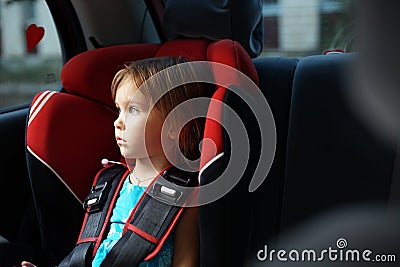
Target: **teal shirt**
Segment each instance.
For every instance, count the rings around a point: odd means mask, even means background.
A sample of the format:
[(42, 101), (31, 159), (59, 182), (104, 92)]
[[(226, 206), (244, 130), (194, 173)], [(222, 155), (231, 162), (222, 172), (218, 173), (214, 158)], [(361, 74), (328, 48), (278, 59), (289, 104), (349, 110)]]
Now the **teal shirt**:
[[(108, 253), (117, 242), (121, 238), (125, 223), (127, 220), (132, 210), (136, 205), (145, 190), (145, 187), (141, 187), (130, 183), (128, 176), (124, 183), (120, 192), (110, 220), (110, 229), (106, 238), (101, 243), (92, 262), (92, 267), (99, 267), (102, 262)], [(160, 251), (154, 258), (149, 261), (143, 262), (138, 267), (163, 267), (172, 266), (172, 258), (174, 247), (174, 238), (172, 233), (167, 239)]]

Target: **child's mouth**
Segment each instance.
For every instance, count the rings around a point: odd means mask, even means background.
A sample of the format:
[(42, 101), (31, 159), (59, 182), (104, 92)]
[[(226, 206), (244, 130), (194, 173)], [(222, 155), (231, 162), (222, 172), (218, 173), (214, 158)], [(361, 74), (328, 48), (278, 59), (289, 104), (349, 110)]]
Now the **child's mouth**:
[(121, 138), (117, 136), (116, 139), (118, 145), (122, 145), (127, 142)]

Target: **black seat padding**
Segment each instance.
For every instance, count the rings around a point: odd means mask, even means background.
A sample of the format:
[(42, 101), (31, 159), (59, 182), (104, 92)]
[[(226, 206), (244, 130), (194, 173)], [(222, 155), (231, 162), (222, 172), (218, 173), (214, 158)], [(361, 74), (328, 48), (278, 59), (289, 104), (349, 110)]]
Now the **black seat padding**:
[(3, 243), (8, 243), (9, 241), (8, 240), (1, 236), (0, 237), (0, 244)]
[[(0, 199), (2, 216), (3, 220), (0, 221), (0, 235), (11, 242), (19, 242), (28, 243), (32, 245), (40, 245), (40, 237), (37, 219), (33, 205), (33, 200), (27, 170), (24, 146), (26, 117), (27, 117), (27, 108), (16, 110), (12, 112), (5, 112), (1, 114), (0, 125), (0, 134), (3, 138), (0, 139), (0, 146), (3, 152), (0, 156), (0, 167), (2, 171), (0, 177)], [(10, 136), (20, 141), (16, 146), (17, 142), (10, 141)]]
[(263, 183), (256, 191), (251, 194), (251, 210), (252, 216), (249, 240), (250, 247), (249, 254), (250, 260), (255, 256), (260, 246), (268, 240), (276, 236), (279, 231), (283, 189), (283, 182), (288, 128), (293, 78), (299, 60), (295, 58), (276, 57), (266, 58), (260, 58), (253, 61), (256, 67), (260, 81), (260, 88), (267, 100), (274, 116), (277, 138), (275, 157), (269, 173), (266, 179)]
[(284, 193), (281, 230), (286, 230), (306, 219), (331, 209), (335, 209), (353, 204), (359, 204), (367, 202), (386, 202), (388, 197), (392, 175), (394, 156), (396, 145), (384, 140), (371, 130), (362, 119), (355, 105), (355, 100), (363, 101), (362, 95), (355, 99), (351, 97), (351, 92), (356, 84), (351, 85), (350, 78), (353, 74), (351, 68), (357, 61), (357, 54), (338, 54), (322, 56), (313, 56), (302, 59), (297, 67), (294, 79), (289, 128), (286, 162), (286, 175), (284, 183)]
[[(298, 59), (276, 58), (262, 58), (254, 60), (260, 81), (260, 87), (268, 101), (275, 118), (278, 137), (278, 142), (275, 159), (268, 177), (262, 186), (252, 193), (248, 191), (250, 180), (258, 162), (260, 143), (260, 136), (255, 119), (243, 101), (233, 93), (228, 92), (223, 102), (232, 107), (245, 123), (248, 131), (251, 150), (249, 163), (243, 176), (239, 182), (227, 195), (216, 201), (200, 208), (201, 254), (201, 266), (248, 266), (249, 262), (253, 260), (258, 243), (277, 233), (279, 226), (279, 218), (282, 195), (282, 185), (284, 169), (284, 163), (292, 81)], [(225, 144), (225, 153), (230, 151), (229, 144)], [(227, 115), (224, 119), (224, 123), (230, 123)]]

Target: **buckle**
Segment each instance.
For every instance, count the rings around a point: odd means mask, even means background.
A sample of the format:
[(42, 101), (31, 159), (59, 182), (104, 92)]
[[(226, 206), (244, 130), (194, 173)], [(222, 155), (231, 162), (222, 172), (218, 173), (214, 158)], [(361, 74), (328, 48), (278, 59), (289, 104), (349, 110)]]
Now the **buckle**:
[(103, 207), (107, 199), (108, 194), (111, 188), (111, 183), (110, 185), (107, 181), (103, 184), (92, 186), (91, 192), (85, 200), (83, 204), (83, 208), (85, 209), (89, 208), (89, 213), (95, 212), (101, 210)]
[(178, 187), (178, 186), (172, 183), (167, 183), (169, 182), (164, 179), (158, 179), (153, 185), (150, 191), (151, 195), (152, 196), (158, 200), (164, 203), (171, 205), (176, 205), (180, 199), (182, 197), (183, 193)]
[(151, 195), (156, 199), (167, 204), (172, 205), (176, 205), (184, 196), (188, 194), (188, 190), (184, 190), (190, 187), (196, 186), (196, 182), (195, 178), (198, 177), (193, 173), (184, 172), (177, 169), (173, 171), (169, 170), (164, 171), (160, 178), (156, 180), (149, 191)]

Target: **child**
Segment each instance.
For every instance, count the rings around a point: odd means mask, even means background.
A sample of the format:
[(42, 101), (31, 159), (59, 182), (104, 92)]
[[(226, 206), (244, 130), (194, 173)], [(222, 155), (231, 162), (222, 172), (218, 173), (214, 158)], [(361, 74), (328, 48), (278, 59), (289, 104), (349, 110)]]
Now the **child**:
[[(182, 75), (178, 64), (188, 62), (182, 58), (168, 57), (162, 57), (131, 62), (116, 74), (113, 81), (111, 90), (119, 115), (114, 124), (116, 140), (122, 154), (128, 162), (132, 162), (131, 171), (122, 188), (110, 219), (110, 226), (108, 234), (99, 246), (91, 266), (100, 266), (107, 254), (120, 238), (127, 218), (146, 188), (151, 182), (162, 170), (171, 165), (170, 160), (171, 156), (175, 162), (186, 163), (195, 162), (200, 157), (199, 144), (202, 138), (203, 126), (204, 119), (194, 119), (185, 124), (179, 132), (178, 126), (182, 123), (183, 113), (190, 113), (190, 110), (177, 108), (177, 112), (171, 112), (176, 107), (187, 100), (199, 97), (210, 97), (213, 87), (195, 83), (185, 84), (169, 90), (172, 80)], [(199, 235), (196, 208), (186, 208), (175, 228), (157, 255), (147, 262), (143, 262), (138, 266), (197, 266), (199, 255)], [(168, 72), (162, 79), (155, 79), (150, 83), (142, 86), (151, 76), (171, 66), (175, 66), (172, 72)], [(172, 118), (162, 139), (162, 128), (167, 116), (171, 113)], [(22, 266), (28, 267), (33, 265), (28, 262), (22, 262)], [(161, 140), (168, 140), (162, 144)], [(157, 98), (163, 96), (156, 102)], [(194, 168), (193, 164), (189, 167)]]

